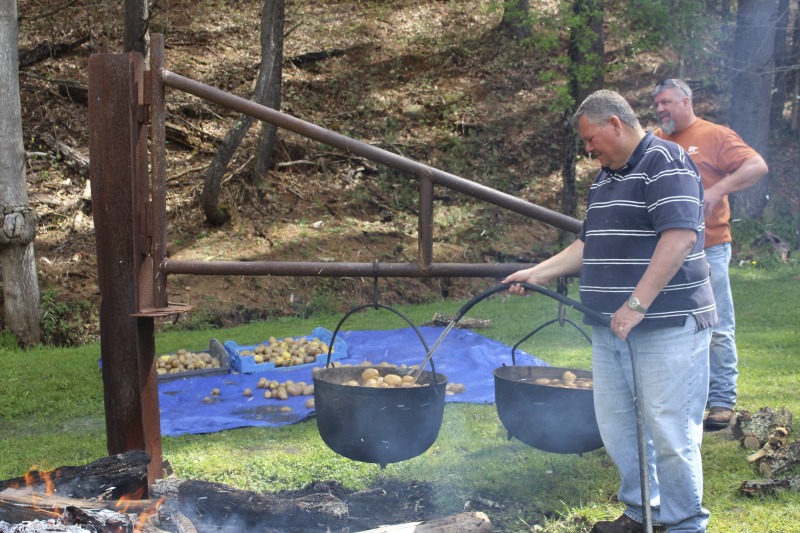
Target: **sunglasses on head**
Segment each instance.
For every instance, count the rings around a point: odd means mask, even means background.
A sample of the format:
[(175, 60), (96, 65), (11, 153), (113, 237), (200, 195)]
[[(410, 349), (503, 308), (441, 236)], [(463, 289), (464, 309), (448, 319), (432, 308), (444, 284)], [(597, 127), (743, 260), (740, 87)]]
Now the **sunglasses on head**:
[(670, 86), (675, 87), (679, 89), (683, 92), (685, 96), (689, 96), (686, 90), (677, 83), (674, 79), (670, 78), (666, 78), (658, 82), (657, 88), (662, 87)]

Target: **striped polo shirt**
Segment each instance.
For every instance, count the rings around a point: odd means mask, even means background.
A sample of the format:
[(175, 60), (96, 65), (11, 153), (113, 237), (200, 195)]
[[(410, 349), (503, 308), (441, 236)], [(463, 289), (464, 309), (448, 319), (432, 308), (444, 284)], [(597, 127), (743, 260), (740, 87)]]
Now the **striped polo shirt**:
[[(695, 230), (698, 234), (697, 241), (681, 267), (656, 298), (638, 327), (647, 328), (684, 326), (688, 316), (694, 315), (700, 330), (716, 323), (716, 309), (709, 279), (709, 270), (704, 251), (704, 221), (702, 205), (703, 191), (700, 176), (694, 164), (680, 146), (647, 133), (624, 166), (615, 172), (605, 167), (599, 172), (589, 192), (587, 212), (579, 237), (584, 243), (580, 293), (582, 303), (590, 308), (610, 316), (624, 304), (647, 269), (662, 231), (681, 228)], [(597, 325), (587, 317), (587, 324)]]

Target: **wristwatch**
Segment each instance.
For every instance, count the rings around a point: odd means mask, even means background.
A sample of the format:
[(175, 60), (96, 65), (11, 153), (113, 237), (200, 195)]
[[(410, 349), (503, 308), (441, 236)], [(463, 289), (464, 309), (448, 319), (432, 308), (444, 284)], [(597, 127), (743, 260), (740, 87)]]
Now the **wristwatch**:
[(641, 305), (639, 301), (635, 296), (631, 295), (627, 301), (628, 308), (643, 314), (647, 314), (647, 308)]

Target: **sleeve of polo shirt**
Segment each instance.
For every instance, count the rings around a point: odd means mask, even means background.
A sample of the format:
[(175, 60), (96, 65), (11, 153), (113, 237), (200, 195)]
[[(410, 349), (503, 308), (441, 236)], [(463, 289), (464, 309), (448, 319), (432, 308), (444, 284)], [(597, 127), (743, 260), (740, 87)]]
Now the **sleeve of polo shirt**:
[(677, 150), (659, 151), (652, 154), (660, 160), (654, 162), (653, 171), (649, 177), (645, 191), (645, 199), (654, 230), (659, 233), (669, 229), (678, 229), (683, 228), (699, 231), (702, 223), (702, 184), (697, 169), (683, 150), (679, 148)]

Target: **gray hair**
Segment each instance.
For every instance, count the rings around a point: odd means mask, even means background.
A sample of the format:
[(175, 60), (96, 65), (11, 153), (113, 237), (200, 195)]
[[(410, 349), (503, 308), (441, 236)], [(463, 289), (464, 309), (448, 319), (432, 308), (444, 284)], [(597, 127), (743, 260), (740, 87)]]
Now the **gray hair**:
[(583, 101), (574, 114), (571, 120), (571, 125), (576, 126), (581, 116), (585, 116), (592, 124), (599, 124), (607, 121), (613, 116), (618, 117), (621, 122), (632, 128), (639, 129), (640, 125), (637, 117), (630, 105), (620, 94), (609, 90), (598, 90), (590, 95)]
[(666, 78), (659, 81), (652, 93), (653, 97), (668, 89), (679, 89), (685, 96), (689, 98), (690, 104), (692, 101), (692, 90), (688, 84), (684, 80), (676, 78)]

